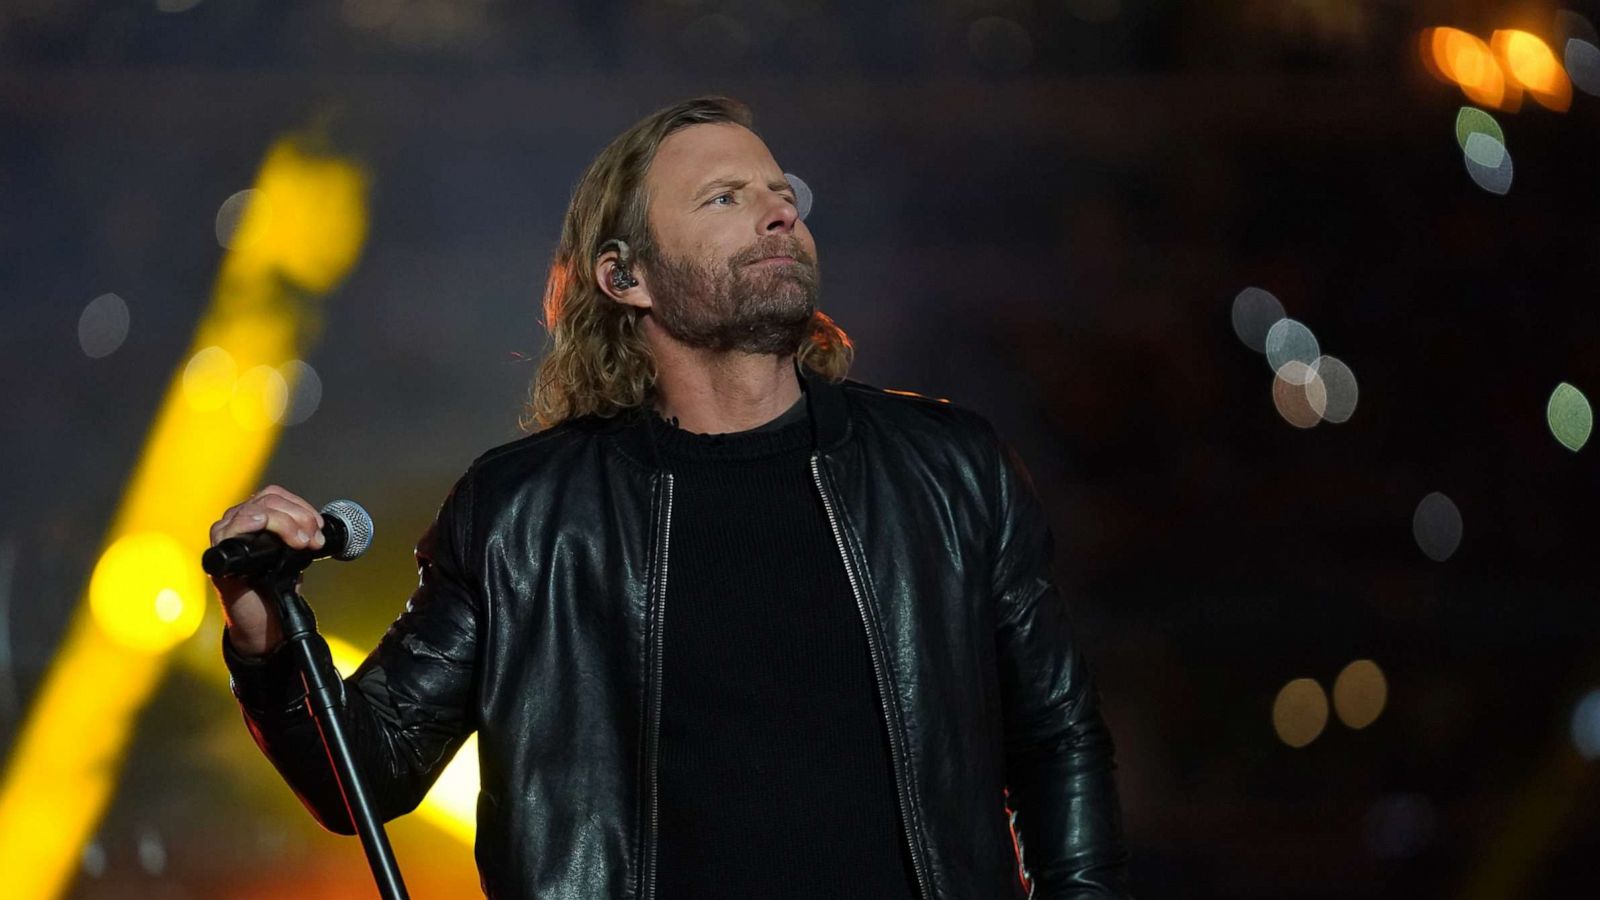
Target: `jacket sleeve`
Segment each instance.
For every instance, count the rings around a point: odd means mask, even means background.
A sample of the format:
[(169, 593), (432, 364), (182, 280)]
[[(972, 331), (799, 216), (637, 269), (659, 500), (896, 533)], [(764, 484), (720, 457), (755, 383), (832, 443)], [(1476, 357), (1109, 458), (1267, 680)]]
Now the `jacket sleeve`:
[[(352, 749), (381, 819), (388, 820), (413, 810), (473, 728), (472, 716), (477, 629), (481, 595), (464, 560), (470, 546), (471, 496), (469, 479), (461, 480), (416, 546), (420, 582), (403, 611), (359, 668), (342, 682), (342, 716)], [(339, 834), (354, 834), (354, 827), (306, 703), (305, 692), (291, 655), (283, 646), (257, 661), (238, 655), (224, 635), (223, 647), (232, 687), (256, 743), (320, 824)]]
[(992, 591), (996, 604), (996, 643), (1004, 720), (1007, 784), (1023, 861), (1034, 881), (1036, 899), (1127, 897), (1127, 854), (1122, 835), (1119, 802), (1113, 776), (1113, 743), (1098, 710), (1098, 696), (1072, 630), (1065, 601), (1051, 579), (1053, 539), (1046, 516), (1023, 465), (1008, 445), (998, 441), (998, 509)]

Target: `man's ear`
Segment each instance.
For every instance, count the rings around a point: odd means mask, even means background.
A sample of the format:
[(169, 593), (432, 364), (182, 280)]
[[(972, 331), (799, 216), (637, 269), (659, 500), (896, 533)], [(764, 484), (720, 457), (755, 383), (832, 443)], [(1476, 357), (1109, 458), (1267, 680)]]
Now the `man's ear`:
[(636, 265), (628, 265), (624, 251), (626, 245), (616, 239), (602, 244), (602, 251), (594, 263), (594, 277), (602, 292), (617, 302), (643, 309), (649, 309), (653, 306), (645, 276)]

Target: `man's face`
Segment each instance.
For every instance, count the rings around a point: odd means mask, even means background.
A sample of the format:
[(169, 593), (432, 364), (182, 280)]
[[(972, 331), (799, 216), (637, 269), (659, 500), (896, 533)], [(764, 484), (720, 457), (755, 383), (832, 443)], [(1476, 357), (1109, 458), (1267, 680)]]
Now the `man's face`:
[(819, 281), (814, 240), (795, 208), (795, 193), (764, 143), (753, 132), (734, 124), (702, 124), (678, 130), (663, 141), (645, 179), (650, 198), (648, 217), (657, 251), (652, 259), (642, 260), (650, 292), (653, 317), (670, 336), (687, 345), (708, 350), (774, 354), (793, 353), (808, 332), (817, 301)]

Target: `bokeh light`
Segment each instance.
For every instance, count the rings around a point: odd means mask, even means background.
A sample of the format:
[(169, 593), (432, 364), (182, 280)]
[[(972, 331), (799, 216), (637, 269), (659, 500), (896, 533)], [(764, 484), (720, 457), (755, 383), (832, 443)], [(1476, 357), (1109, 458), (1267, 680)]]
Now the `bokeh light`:
[(1481, 39), (1460, 29), (1441, 27), (1422, 31), (1420, 50), (1424, 64), (1437, 78), (1458, 85), (1466, 96), (1479, 105), (1515, 110), (1520, 103), (1520, 90), (1515, 83), (1508, 82), (1498, 60), (1488, 44)]
[(1459, 110), (1455, 125), (1456, 138), (1459, 146), (1466, 152), (1468, 139), (1474, 134), (1486, 134), (1502, 144), (1505, 144), (1505, 135), (1499, 123), (1488, 113), (1473, 106), (1463, 106)]
[(1285, 364), (1292, 361), (1298, 361), (1309, 367), (1321, 354), (1317, 339), (1308, 327), (1293, 319), (1285, 318), (1279, 320), (1270, 327), (1265, 338), (1264, 349), (1269, 365), (1275, 374), (1281, 372)]
[(176, 622), (182, 615), (185, 605), (181, 596), (175, 589), (167, 588), (159, 592), (156, 598), (155, 609), (156, 615), (159, 620), (166, 623)]
[(1510, 191), (1514, 175), (1511, 155), (1504, 145), (1489, 135), (1480, 132), (1469, 135), (1464, 150), (1464, 161), (1470, 177), (1482, 189), (1493, 194), (1504, 195)]
[(1340, 720), (1348, 727), (1359, 730), (1373, 723), (1382, 713), (1386, 705), (1388, 690), (1387, 680), (1380, 667), (1373, 660), (1361, 659), (1352, 662), (1344, 668), (1336, 678), (1333, 689), (1333, 706)]
[(204, 614), (204, 588), (199, 571), (184, 545), (169, 535), (158, 532), (142, 532), (124, 536), (109, 546), (96, 565), (90, 580), (89, 597), (95, 620), (108, 635), (127, 648), (153, 653), (163, 651), (196, 632)]
[(81, 351), (90, 358), (103, 358), (115, 352), (124, 342), (128, 334), (131, 320), (130, 313), (125, 301), (114, 292), (98, 296), (87, 304), (80, 315), (77, 333)]
[(184, 398), (195, 411), (205, 412), (216, 410), (228, 404), (232, 397), (237, 376), (237, 365), (232, 354), (222, 347), (214, 345), (202, 349), (193, 356), (185, 367), (182, 380)]
[[(244, 245), (240, 242), (245, 240), (239, 229), (247, 213), (265, 216), (267, 212), (265, 194), (257, 189), (246, 189), (233, 194), (224, 201), (215, 217), (215, 231), (218, 244), (225, 248)], [(264, 228), (251, 229), (249, 240), (256, 240), (268, 230)]]
[(141, 829), (136, 845), (136, 853), (142, 870), (148, 875), (158, 876), (167, 870), (169, 856), (165, 843), (157, 831), (151, 828)]
[(1582, 448), (1590, 437), (1593, 426), (1593, 412), (1588, 400), (1580, 390), (1564, 381), (1555, 388), (1547, 402), (1547, 422), (1552, 434), (1562, 445), (1575, 452)]
[(814, 197), (812, 190), (806, 182), (798, 176), (792, 173), (785, 173), (785, 177), (794, 190), (796, 198), (796, 206), (800, 220), (805, 220), (808, 216), (813, 207)]
[(1329, 710), (1327, 698), (1321, 686), (1312, 678), (1297, 678), (1289, 682), (1280, 689), (1274, 701), (1272, 711), (1273, 726), (1280, 740), (1291, 747), (1300, 748), (1308, 745), (1318, 737), (1326, 726)]
[(1554, 111), (1565, 112), (1571, 105), (1571, 83), (1556, 55), (1542, 39), (1526, 31), (1507, 29), (1495, 31), (1491, 37), (1491, 45), (1497, 57), (1501, 60), (1504, 73), (1528, 91), (1536, 101)]
[(1590, 41), (1575, 37), (1568, 40), (1564, 49), (1565, 68), (1573, 84), (1580, 90), (1592, 95), (1600, 96), (1600, 48)]
[(1552, 44), (1563, 45), (1568, 39), (1577, 38), (1593, 43), (1600, 41), (1600, 32), (1582, 15), (1571, 10), (1558, 10), (1553, 17), (1551, 34), (1553, 39)]
[(1600, 757), (1600, 687), (1588, 692), (1575, 706), (1571, 721), (1571, 736), (1577, 751), (1587, 760), (1594, 760)]
[(1304, 429), (1313, 427), (1323, 420), (1328, 398), (1326, 388), (1320, 375), (1313, 367), (1297, 360), (1290, 360), (1281, 367), (1275, 376), (1272, 388), (1274, 406), (1284, 420), (1295, 427)]
[(1497, 169), (1507, 157), (1507, 151), (1502, 141), (1486, 133), (1477, 132), (1469, 135), (1463, 146), (1463, 152), (1467, 160), (1479, 167), (1491, 170)]
[(317, 411), (323, 396), (323, 384), (316, 370), (306, 362), (296, 359), (285, 363), (277, 368), (289, 388), (288, 407), (282, 417), (282, 423), (290, 426), (304, 423)]
[(1413, 536), (1420, 550), (1431, 559), (1437, 562), (1445, 562), (1456, 552), (1462, 538), (1464, 526), (1461, 514), (1455, 503), (1447, 496), (1439, 492), (1427, 494), (1418, 504), (1413, 515)]
[(1359, 391), (1354, 372), (1342, 361), (1335, 357), (1325, 355), (1318, 358), (1311, 366), (1322, 385), (1325, 396), (1322, 418), (1330, 423), (1341, 424), (1350, 420), (1358, 403)]
[(1246, 346), (1258, 353), (1265, 353), (1267, 335), (1272, 327), (1287, 316), (1283, 305), (1273, 294), (1264, 289), (1252, 286), (1244, 289), (1235, 297), (1232, 307), (1232, 325), (1237, 336)]
[(108, 859), (103, 844), (98, 840), (91, 840), (84, 847), (81, 857), (83, 872), (92, 878), (98, 878), (106, 873)]
[(13, 739), (0, 789), (0, 869), (7, 873), (5, 896), (38, 900), (63, 896), (81, 867), (82, 849), (108, 810), (134, 727), (175, 656), (168, 651), (199, 628), (207, 603), (198, 559), (210, 520), (255, 485), (278, 435), (274, 429), (247, 432), (226, 422), (220, 410), (232, 402), (237, 371), (297, 357), (306, 337), (314, 300), (341, 282), (358, 255), (366, 234), (366, 175), (348, 159), (328, 154), (324, 137), (291, 135), (272, 143), (255, 184), (273, 200), (270, 220), (252, 203), (238, 225), (239, 232), (260, 231), (259, 240), (239, 241), (224, 254), (210, 305), (199, 315), (192, 344), (165, 395), (108, 527), (106, 550), (94, 567), (82, 602), (68, 607), (66, 626)]
[[(477, 750), (478, 736), (474, 734), (468, 737), (442, 772), (417, 808), (417, 814), (462, 841), (469, 847), (474, 843), (476, 831), (476, 810), (481, 784)], [(341, 677), (347, 677), (359, 667), (366, 654), (355, 645), (329, 633), (325, 638), (334, 664)]]
[(235, 421), (246, 430), (261, 430), (272, 427), (281, 421), (288, 406), (289, 392), (287, 382), (277, 368), (266, 365), (258, 365), (241, 374), (235, 383), (234, 390), (230, 402), (230, 410)]

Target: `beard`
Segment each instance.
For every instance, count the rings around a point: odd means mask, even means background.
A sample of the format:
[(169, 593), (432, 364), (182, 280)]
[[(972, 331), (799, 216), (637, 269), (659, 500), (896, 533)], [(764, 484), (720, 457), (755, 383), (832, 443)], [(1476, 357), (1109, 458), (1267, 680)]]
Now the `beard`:
[[(818, 265), (795, 237), (774, 235), (718, 264), (706, 264), (660, 251), (646, 264), (653, 298), (652, 316), (670, 336), (691, 347), (712, 351), (782, 355), (796, 352), (810, 332), (819, 292)], [(748, 265), (757, 260), (776, 255), (790, 255), (797, 263)]]

